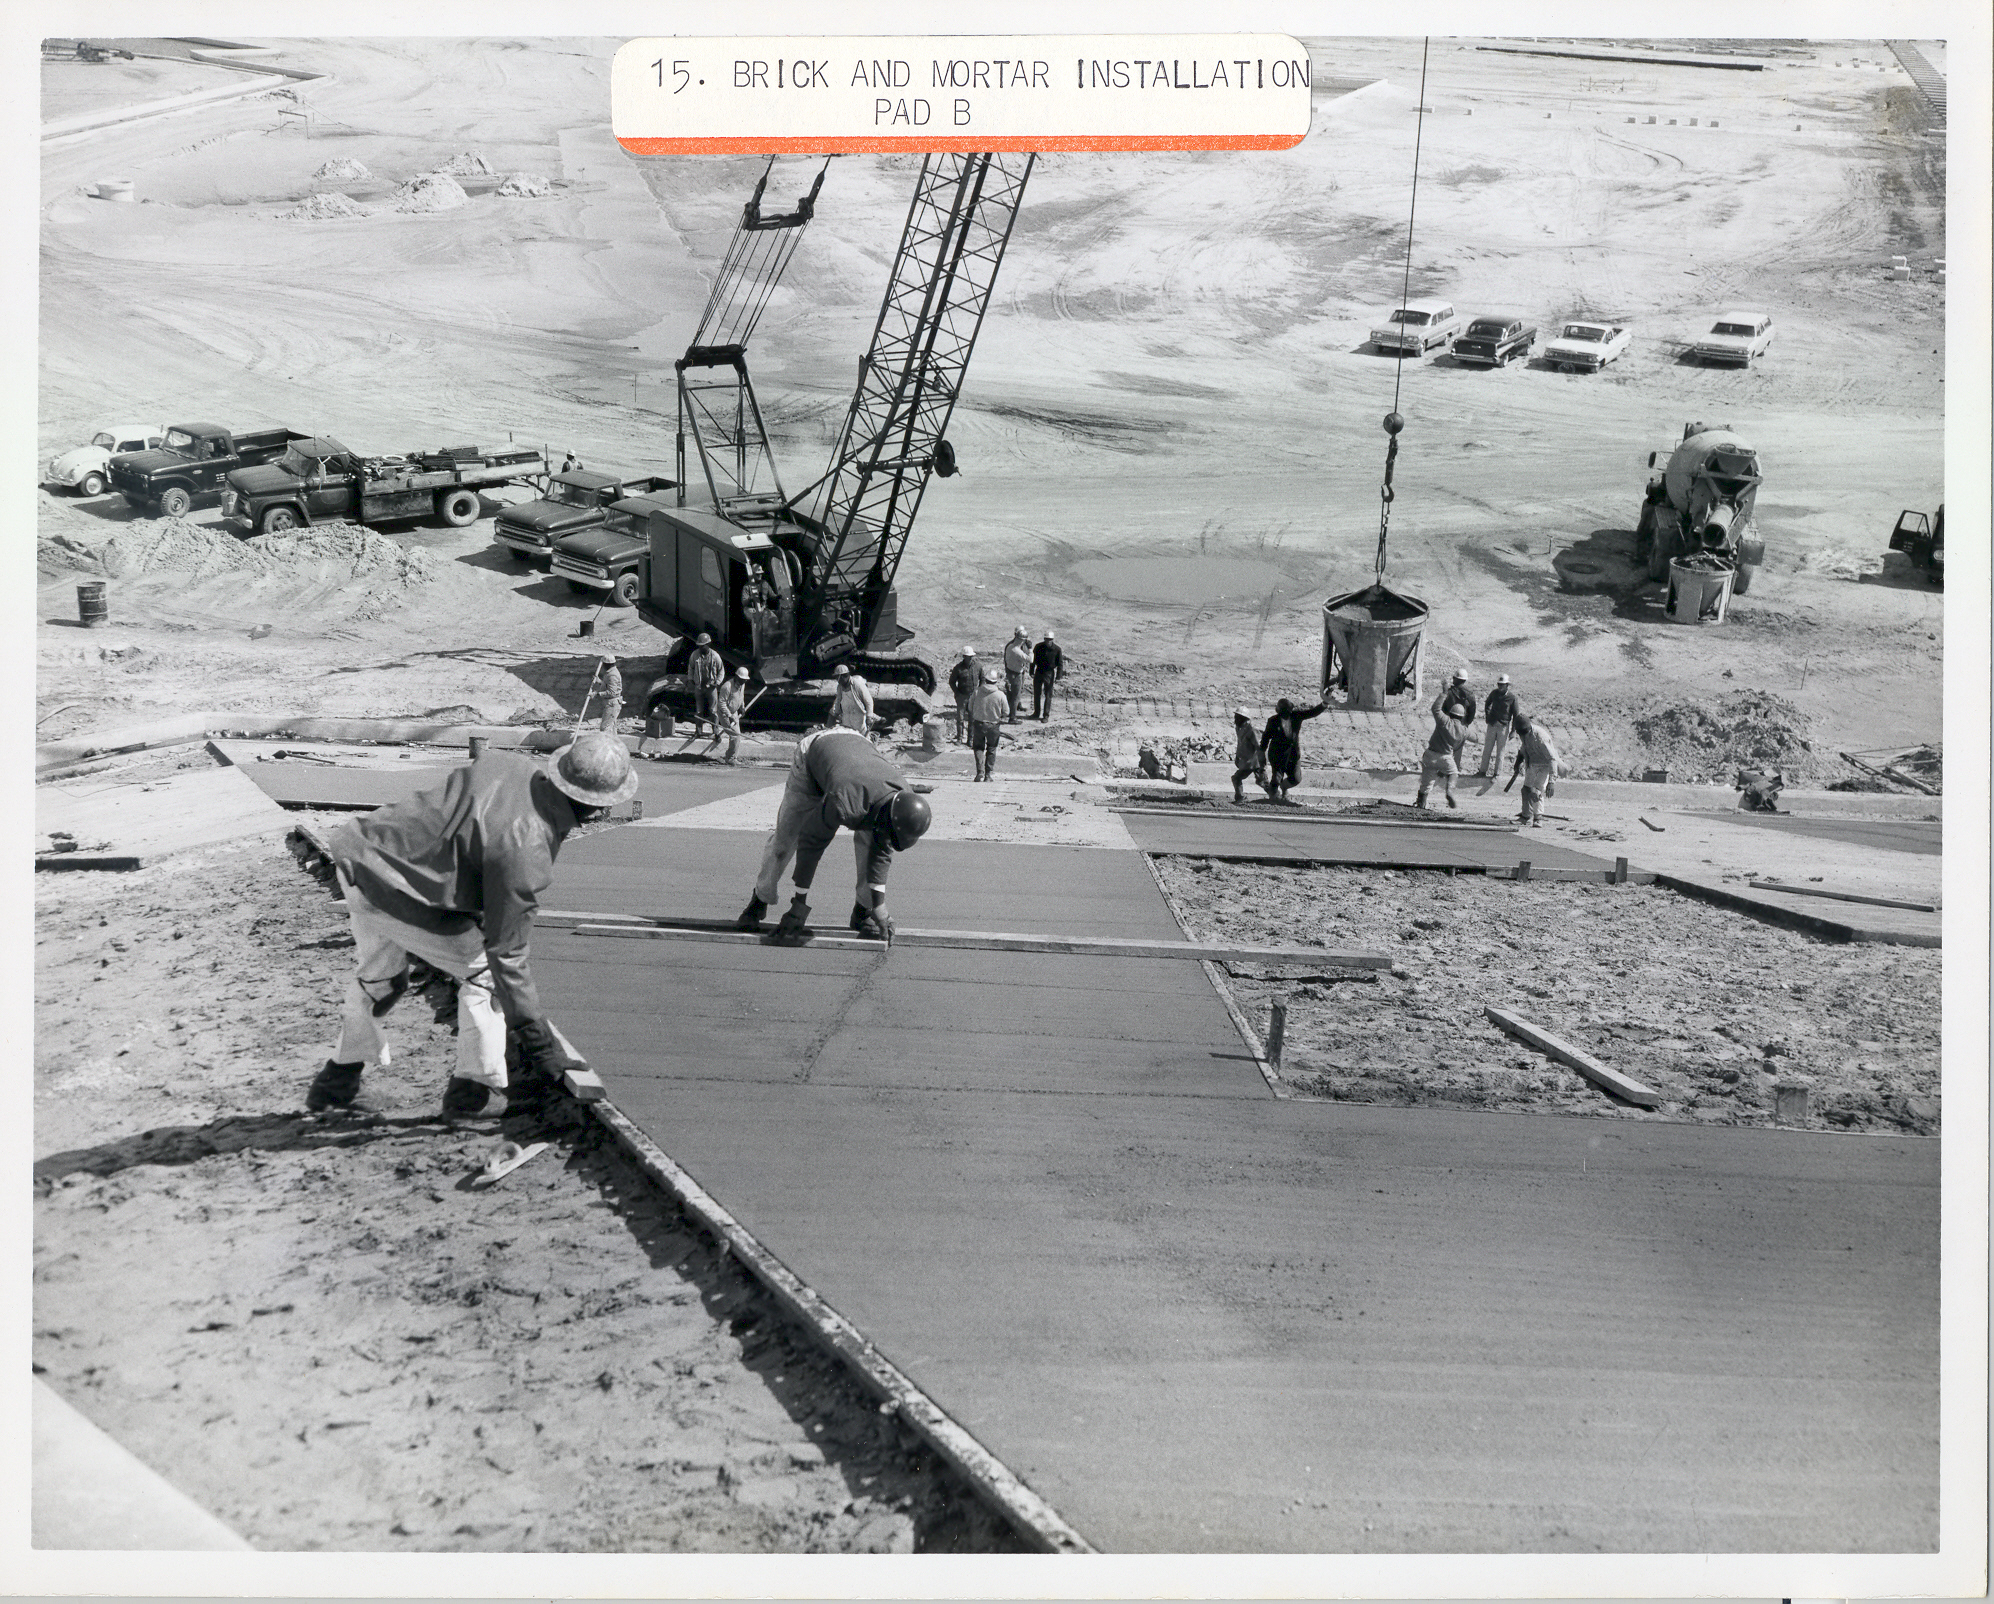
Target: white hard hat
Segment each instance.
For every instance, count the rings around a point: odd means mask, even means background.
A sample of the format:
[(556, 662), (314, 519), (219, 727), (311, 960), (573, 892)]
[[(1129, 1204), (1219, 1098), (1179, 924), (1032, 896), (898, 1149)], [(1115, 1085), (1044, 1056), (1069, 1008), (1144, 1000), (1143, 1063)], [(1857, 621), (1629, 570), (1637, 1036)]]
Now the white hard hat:
[(966, 646), (962, 648), (962, 655), (966, 657), (973, 657), (977, 655), (974, 646)]
[(735, 677), (745, 681), (751, 678), (749, 668), (742, 666), (735, 669)]
[(1023, 623), (1019, 623), (1016, 627), (1015, 633), (1022, 635), (1028, 634), (1028, 627)]
[(1053, 640), (1055, 637), (1055, 632), (1049, 628), (1045, 633), (1044, 639), (1049, 640)]
[(837, 665), (834, 671), (835, 677), (842, 678), (850, 677), (851, 671), (849, 666), (841, 663)]
[(1235, 707), (1234, 716), (1237, 719), (1251, 721), (1251, 715), (1249, 711), (1245, 706)]
[(1510, 678), (1507, 674), (1499, 674), (1497, 678), (1497, 684), (1504, 685), (1511, 683)]

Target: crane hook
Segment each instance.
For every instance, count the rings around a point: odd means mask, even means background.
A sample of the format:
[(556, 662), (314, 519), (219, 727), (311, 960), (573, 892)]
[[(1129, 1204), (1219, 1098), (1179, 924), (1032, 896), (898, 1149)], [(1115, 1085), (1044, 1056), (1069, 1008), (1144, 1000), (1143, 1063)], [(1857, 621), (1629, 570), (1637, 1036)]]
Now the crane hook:
[(1380, 526), (1375, 566), (1376, 576), (1382, 580), (1386, 567), (1386, 556), (1391, 504), (1395, 498), (1392, 481), (1399, 444), (1398, 436), (1403, 429), (1405, 421), (1400, 413), (1393, 411), (1384, 418), (1382, 425), (1389, 438), (1383, 480), (1380, 488), (1381, 502)]

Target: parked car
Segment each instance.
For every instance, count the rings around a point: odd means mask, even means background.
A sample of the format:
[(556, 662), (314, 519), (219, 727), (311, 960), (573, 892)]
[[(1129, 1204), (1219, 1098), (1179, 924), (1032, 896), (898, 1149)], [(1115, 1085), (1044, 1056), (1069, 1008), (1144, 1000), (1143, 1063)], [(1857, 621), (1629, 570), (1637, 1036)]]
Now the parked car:
[(1549, 366), (1571, 372), (1596, 372), (1626, 353), (1632, 337), (1627, 327), (1588, 321), (1572, 321), (1564, 324), (1558, 335), (1545, 345), (1542, 356)]
[(1774, 336), (1773, 320), (1769, 312), (1733, 309), (1720, 313), (1708, 333), (1694, 342), (1689, 349), (1691, 357), (1700, 363), (1719, 362), (1745, 366), (1768, 349)]
[(1423, 298), (1409, 301), (1391, 313), (1382, 325), (1370, 330), (1368, 342), (1382, 352), (1410, 352), (1420, 356), (1433, 347), (1444, 348), (1462, 329), (1461, 321), (1450, 302), (1436, 298)]
[(47, 466), (44, 482), (52, 487), (72, 488), (87, 496), (98, 496), (109, 486), (108, 463), (112, 455), (158, 449), (164, 440), (164, 425), (154, 424), (119, 424), (94, 432), (88, 444), (71, 449), (52, 458)]
[(1453, 340), (1451, 350), (1456, 361), (1467, 365), (1502, 366), (1518, 358), (1528, 358), (1537, 335), (1537, 329), (1518, 318), (1501, 315), (1493, 315), (1473, 319), (1465, 332)]

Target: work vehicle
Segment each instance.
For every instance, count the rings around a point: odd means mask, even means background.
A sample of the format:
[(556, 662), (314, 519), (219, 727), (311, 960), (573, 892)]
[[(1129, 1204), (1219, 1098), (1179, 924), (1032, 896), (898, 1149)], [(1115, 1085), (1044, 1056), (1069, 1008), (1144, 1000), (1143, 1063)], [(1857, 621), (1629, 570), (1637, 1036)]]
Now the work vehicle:
[(1733, 309), (1720, 313), (1707, 334), (1694, 341), (1689, 348), (1690, 357), (1700, 363), (1726, 363), (1745, 366), (1768, 350), (1774, 336), (1773, 320), (1769, 312)]
[(553, 474), (539, 498), (503, 509), (494, 520), (494, 541), (515, 557), (543, 567), (548, 566), (556, 544), (566, 536), (603, 525), (607, 508), (620, 501), (675, 488), (678, 481), (659, 475), (630, 477), (576, 469)]
[(1930, 582), (1942, 588), (1944, 583), (1944, 508), (1942, 504), (1931, 519), (1921, 511), (1907, 509), (1901, 512), (1890, 538), (1889, 549), (1906, 553), (1914, 565), (1923, 569)]
[(73, 39), (43, 39), (42, 44), (42, 57), (46, 60), (71, 60), (99, 65), (112, 59), (135, 60), (134, 54), (130, 49), (98, 44), (87, 40)]
[(238, 434), (212, 423), (188, 423), (168, 427), (159, 448), (111, 456), (106, 471), (108, 479), (130, 504), (155, 516), (183, 517), (198, 499), (221, 491), (229, 474), (241, 468), (266, 463), (282, 455), (293, 443), (311, 438), (287, 428), (267, 428)]
[(1697, 423), (1686, 424), (1683, 438), (1662, 465), (1660, 451), (1649, 454), (1650, 477), (1637, 524), (1635, 560), (1645, 561), (1650, 579), (1666, 578), (1671, 559), (1694, 552), (1717, 553), (1735, 564), (1734, 594), (1746, 593), (1765, 553), (1753, 516), (1760, 479), (1758, 453), (1728, 426)]
[(1409, 352), (1420, 356), (1433, 347), (1444, 347), (1462, 331), (1461, 321), (1450, 302), (1436, 298), (1413, 299), (1391, 313), (1382, 325), (1369, 331), (1368, 342), (1380, 352)]
[(1453, 340), (1450, 353), (1458, 363), (1499, 368), (1518, 358), (1528, 358), (1537, 336), (1538, 329), (1519, 318), (1499, 316), (1479, 317), (1471, 321), (1465, 331)]
[(1547, 342), (1542, 353), (1544, 361), (1551, 367), (1577, 373), (1597, 372), (1626, 353), (1631, 341), (1630, 330), (1623, 326), (1575, 319), (1564, 324), (1556, 337)]
[(43, 482), (52, 487), (73, 488), (86, 497), (100, 495), (108, 486), (108, 462), (113, 455), (135, 453), (157, 449), (162, 445), (165, 433), (164, 426), (153, 424), (119, 424), (94, 432), (88, 444), (70, 449), (50, 459)]
[[(930, 478), (956, 473), (955, 454), (945, 435), (1033, 164), (1032, 154), (950, 153), (924, 157), (869, 347), (859, 362), (857, 386), (823, 475), (793, 494), (782, 485), (747, 368), (747, 341), (808, 224), (823, 174), (792, 213), (770, 216), (760, 210), (767, 170), (746, 207), (692, 341), (677, 364), (679, 484), (670, 507), (648, 512), (649, 550), (640, 570), (639, 612), (679, 636), (651, 702), (676, 713), (692, 707), (683, 672), (696, 634), (707, 632), (729, 667), (746, 666), (768, 687), (760, 710), (773, 723), (806, 723), (822, 717), (834, 668), (845, 664), (875, 686), (875, 710), (886, 719), (920, 716), (936, 686), (933, 667), (899, 650), (913, 635), (898, 623), (894, 577)], [(695, 471), (708, 493), (705, 506), (685, 505)]]
[[(602, 593), (610, 604), (620, 607), (635, 606), (642, 589), (642, 569), (650, 551), (649, 514), (655, 510), (669, 510), (675, 503), (662, 495), (646, 494), (626, 497), (605, 509), (603, 522), (560, 537), (554, 542), (550, 571), (566, 580), (571, 591)], [(676, 489), (675, 480), (656, 481), (659, 490)]]
[(329, 436), (295, 440), (278, 461), (230, 473), (221, 509), (228, 520), (258, 534), (271, 534), (332, 520), (373, 525), (434, 515), (453, 528), (473, 523), (482, 510), (479, 492), (545, 474), (545, 458), (529, 447), (487, 454), (473, 445), (379, 457), (360, 457)]

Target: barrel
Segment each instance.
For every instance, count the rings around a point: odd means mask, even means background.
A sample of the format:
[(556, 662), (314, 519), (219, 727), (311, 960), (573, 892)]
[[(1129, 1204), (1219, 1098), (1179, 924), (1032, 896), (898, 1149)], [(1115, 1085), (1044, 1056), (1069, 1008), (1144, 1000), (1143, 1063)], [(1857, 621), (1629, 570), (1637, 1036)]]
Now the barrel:
[(474, 735), (468, 738), (469, 759), (474, 762), (484, 756), (488, 745), (488, 737)]
[(1737, 569), (1727, 560), (1712, 553), (1696, 553), (1685, 559), (1675, 559), (1670, 562), (1665, 614), (1671, 621), (1690, 624), (1722, 622), (1733, 590)]
[(1421, 645), (1429, 608), (1423, 601), (1394, 592), (1379, 582), (1367, 588), (1326, 601), (1323, 611), (1322, 683), (1325, 691), (1339, 687), (1346, 692), (1350, 709), (1383, 710), (1390, 696), (1409, 690), (1419, 692)]
[(591, 618), (579, 621), (577, 634), (581, 638), (588, 638), (593, 636), (595, 627), (595, 620)]
[(77, 584), (78, 618), (83, 627), (97, 627), (108, 620), (107, 586), (102, 581)]

